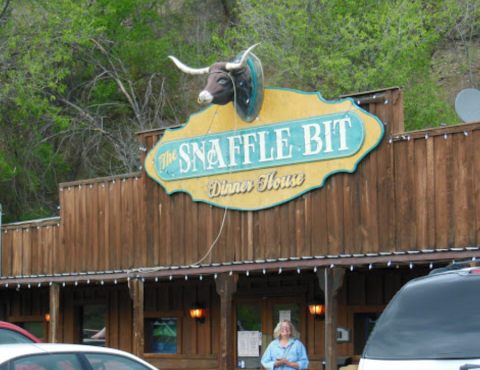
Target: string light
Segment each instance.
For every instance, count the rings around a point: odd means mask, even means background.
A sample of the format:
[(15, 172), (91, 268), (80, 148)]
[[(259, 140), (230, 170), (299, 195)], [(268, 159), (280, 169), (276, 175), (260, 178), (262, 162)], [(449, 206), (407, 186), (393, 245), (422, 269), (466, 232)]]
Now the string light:
[(429, 268), (432, 269), (433, 267), (433, 263), (430, 263)]
[(282, 268), (280, 266), (278, 273), (279, 274), (283, 273), (282, 272)]
[(301, 271), (299, 267), (297, 270), (298, 275), (299, 274), (300, 274)]
[(266, 272), (265, 267), (263, 270), (263, 273), (265, 276)]
[(330, 266), (330, 268), (334, 268), (335, 265), (332, 263)]
[(410, 269), (413, 269), (413, 263), (410, 263)]
[(199, 280), (203, 280), (203, 276), (201, 274), (199, 278), (201, 279)]
[(353, 271), (354, 269), (353, 263), (350, 267), (350, 271)]
[(217, 279), (217, 273), (215, 273), (214, 278)]
[(246, 276), (249, 276), (249, 271), (247, 269), (246, 274)]
[(369, 266), (369, 270), (371, 270), (373, 266), (372, 265), (370, 262)]
[(188, 275), (185, 275), (185, 280), (188, 280)]
[(158, 277), (159, 276), (155, 277), (155, 282), (158, 282)]
[(170, 275), (169, 278), (169, 280), (172, 280), (172, 275)]
[(389, 266), (390, 267), (392, 263), (391, 261), (388, 261), (387, 266)]

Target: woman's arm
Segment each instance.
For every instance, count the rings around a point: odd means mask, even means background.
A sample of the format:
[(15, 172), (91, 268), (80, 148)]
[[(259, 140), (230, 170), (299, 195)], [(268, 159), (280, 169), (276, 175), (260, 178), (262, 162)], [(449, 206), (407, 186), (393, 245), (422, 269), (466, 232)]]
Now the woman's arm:
[(276, 364), (276, 359), (273, 357), (272, 359), (272, 354), (271, 345), (270, 343), (261, 359), (262, 366), (263, 365), (264, 366), (266, 370), (273, 370), (275, 366), (279, 366), (274, 364)]
[(296, 363), (292, 363), (292, 365), (287, 365), (299, 370), (304, 370), (308, 368), (309, 362), (306, 351), (305, 346), (298, 340), (297, 339), (298, 352), (297, 352), (299, 357), (298, 361)]

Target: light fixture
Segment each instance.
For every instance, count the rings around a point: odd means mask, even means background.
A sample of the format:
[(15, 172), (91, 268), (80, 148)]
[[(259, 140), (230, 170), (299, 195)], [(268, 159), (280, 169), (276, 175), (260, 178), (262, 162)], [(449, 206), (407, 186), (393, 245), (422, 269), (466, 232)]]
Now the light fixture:
[(198, 323), (203, 323), (205, 322), (206, 310), (203, 306), (199, 304), (195, 304), (190, 310), (190, 314), (193, 319)]
[(325, 312), (325, 305), (323, 300), (317, 299), (313, 299), (308, 305), (310, 313), (314, 316), (316, 320), (324, 320)]
[(46, 313), (45, 316), (45, 320), (46, 322), (50, 322), (51, 317), (50, 313)]

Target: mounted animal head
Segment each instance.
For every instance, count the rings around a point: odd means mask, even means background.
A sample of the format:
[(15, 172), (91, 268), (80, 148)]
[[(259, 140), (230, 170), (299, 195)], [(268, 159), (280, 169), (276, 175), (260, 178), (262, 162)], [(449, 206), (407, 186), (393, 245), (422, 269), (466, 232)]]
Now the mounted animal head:
[[(188, 74), (208, 74), (207, 84), (198, 97), (199, 104), (213, 104), (224, 105), (234, 101), (240, 117), (250, 123), (255, 117), (260, 107), (263, 96), (263, 74), (260, 61), (250, 52), (260, 44), (255, 44), (245, 51), (238, 62), (217, 62), (208, 67), (196, 69), (188, 67), (173, 56), (169, 56), (174, 62), (179, 69)], [(255, 58), (257, 62), (256, 70), (253, 62), (248, 63), (249, 58)], [(258, 86), (262, 92), (258, 92)], [(252, 108), (257, 105), (256, 109)]]

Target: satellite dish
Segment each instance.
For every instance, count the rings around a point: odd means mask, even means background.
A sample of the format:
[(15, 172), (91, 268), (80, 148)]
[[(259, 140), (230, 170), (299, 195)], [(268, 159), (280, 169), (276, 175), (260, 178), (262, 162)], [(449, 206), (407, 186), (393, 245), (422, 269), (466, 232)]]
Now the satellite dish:
[(470, 88), (471, 89), (466, 89), (460, 92), (457, 97), (455, 103), (455, 108), (457, 113), (464, 123), (480, 121), (480, 91), (476, 89)]

